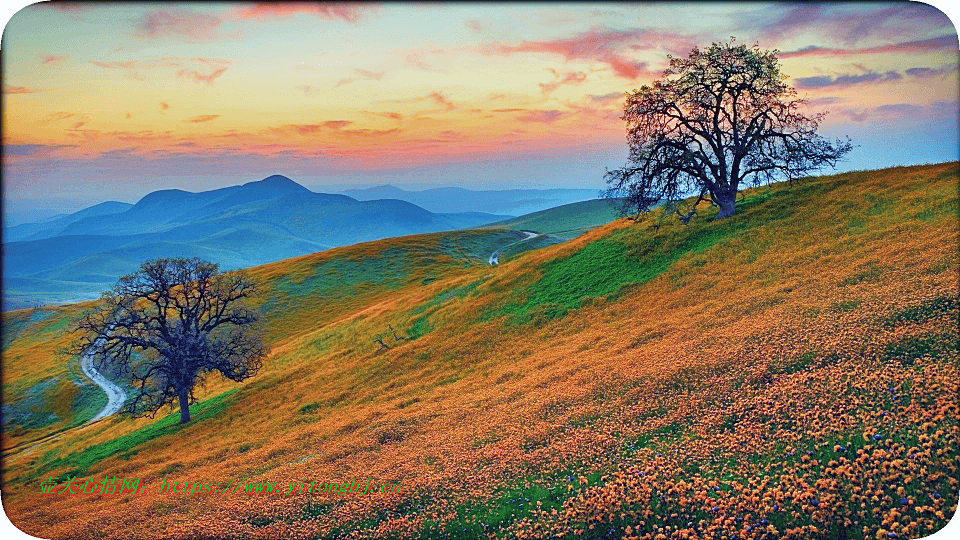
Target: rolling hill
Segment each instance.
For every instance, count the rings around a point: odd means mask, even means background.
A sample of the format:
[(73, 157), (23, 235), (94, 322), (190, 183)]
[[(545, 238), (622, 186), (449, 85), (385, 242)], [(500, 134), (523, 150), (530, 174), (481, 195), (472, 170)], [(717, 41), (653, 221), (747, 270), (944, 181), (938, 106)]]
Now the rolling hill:
[(499, 227), (515, 230), (528, 230), (555, 236), (559, 238), (568, 239), (578, 236), (589, 230), (606, 224), (618, 218), (617, 211), (609, 199), (594, 199), (564, 205), (488, 224), (487, 227)]
[[(705, 209), (685, 226), (671, 219), (616, 220), (563, 243), (516, 255), (495, 268), (484, 265), (483, 254), (522, 233), (502, 228), (424, 234), (344, 246), (248, 269), (263, 287), (258, 305), (272, 352), (259, 376), (240, 385), (210, 377), (188, 425), (176, 425), (177, 411), (157, 420), (116, 417), (83, 425), (97, 411), (97, 394), (77, 376), (76, 360), (55, 355), (84, 305), (3, 313), (4, 413), (4, 508), (13, 523), (30, 534), (53, 538), (723, 538), (918, 538), (941, 529), (956, 511), (960, 481), (960, 270), (958, 162), (824, 176), (747, 190), (734, 217), (714, 221), (715, 210)], [(140, 477), (147, 491), (123, 496), (39, 494), (40, 480), (51, 477)], [(398, 493), (284, 493), (303, 483), (402, 485)], [(214, 495), (159, 494), (160, 479), (216, 484)], [(282, 486), (274, 496), (246, 488), (266, 481)], [(378, 351), (376, 336), (383, 336), (391, 348)]]
[[(41, 302), (87, 299), (92, 284), (98, 291), (109, 287), (119, 276), (135, 270), (143, 260), (161, 257), (199, 257), (216, 262), (226, 269), (236, 269), (364, 241), (409, 234), (466, 228), (496, 221), (506, 216), (473, 212), (436, 214), (410, 203), (393, 199), (358, 201), (345, 195), (314, 193), (286, 177), (276, 175), (254, 182), (195, 194), (177, 189), (152, 192), (132, 206), (108, 202), (50, 222), (12, 227), (7, 238), (22, 238), (4, 243), (3, 271), (11, 286), (4, 289), (4, 301)], [(69, 282), (77, 283), (73, 291), (63, 285)]]

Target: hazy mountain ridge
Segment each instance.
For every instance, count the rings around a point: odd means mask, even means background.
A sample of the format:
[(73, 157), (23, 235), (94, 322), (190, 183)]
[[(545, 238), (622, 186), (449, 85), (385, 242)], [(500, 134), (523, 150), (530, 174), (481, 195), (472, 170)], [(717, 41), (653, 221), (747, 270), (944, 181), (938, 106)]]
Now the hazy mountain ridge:
[[(161, 257), (200, 257), (220, 263), (224, 269), (248, 267), (344, 245), (390, 237), (471, 227), (511, 217), (477, 212), (436, 214), (403, 200), (387, 199), (360, 201), (343, 194), (315, 193), (285, 176), (275, 175), (258, 181), (197, 193), (174, 189), (151, 192), (134, 204), (102, 203), (47, 223), (25, 224), (5, 230), (3, 271), (6, 278), (32, 278), (15, 282), (23, 289), (7, 288), (3, 295), (45, 303), (60, 298), (64, 282), (76, 282), (79, 290), (87, 290), (93, 282), (105, 289), (119, 276), (132, 271), (144, 260)], [(43, 280), (57, 281), (45, 290)]]
[(434, 188), (421, 191), (407, 191), (389, 184), (370, 188), (344, 190), (343, 193), (361, 201), (382, 198), (391, 198), (407, 201), (433, 212), (479, 212), (520, 215), (548, 209), (556, 206), (598, 198), (601, 194), (599, 189), (519, 189), (497, 190), (473, 190), (457, 187)]

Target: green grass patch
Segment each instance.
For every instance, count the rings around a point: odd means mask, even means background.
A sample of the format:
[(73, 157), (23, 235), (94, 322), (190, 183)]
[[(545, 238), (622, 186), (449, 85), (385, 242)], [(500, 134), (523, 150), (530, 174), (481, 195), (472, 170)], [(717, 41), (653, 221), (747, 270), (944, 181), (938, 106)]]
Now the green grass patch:
[(902, 365), (907, 366), (913, 365), (916, 359), (926, 356), (936, 360), (946, 357), (951, 351), (956, 352), (960, 344), (956, 335), (948, 333), (928, 333), (916, 336), (910, 336), (891, 343), (886, 346), (884, 353), (886, 359), (899, 361)]
[(543, 273), (539, 280), (531, 285), (523, 298), (494, 308), (482, 318), (488, 320), (508, 315), (518, 324), (539, 324), (562, 316), (569, 310), (579, 308), (586, 299), (602, 297), (615, 298), (628, 288), (647, 282), (659, 276), (685, 255), (703, 253), (721, 241), (751, 228), (768, 225), (773, 221), (789, 216), (794, 206), (782, 190), (761, 194), (738, 202), (738, 214), (731, 218), (715, 221), (702, 219), (691, 221), (687, 227), (673, 222), (666, 231), (655, 232), (645, 228), (633, 227), (617, 231), (609, 236), (590, 243), (568, 257), (547, 262), (542, 267)]
[(889, 328), (898, 326), (907, 323), (914, 323), (918, 324), (948, 314), (953, 314), (953, 318), (956, 319), (960, 308), (960, 302), (956, 296), (942, 296), (931, 300), (927, 301), (918, 305), (909, 307), (899, 311), (881, 320), (882, 326)]
[(114, 455), (122, 457), (126, 454), (130, 454), (135, 448), (157, 438), (173, 434), (219, 414), (231, 403), (229, 397), (237, 390), (234, 389), (217, 396), (191, 406), (191, 421), (186, 424), (179, 424), (180, 412), (174, 412), (155, 422), (128, 434), (68, 455), (42, 464), (27, 480), (36, 478), (51, 470), (65, 468), (70, 476), (83, 476), (91, 466)]

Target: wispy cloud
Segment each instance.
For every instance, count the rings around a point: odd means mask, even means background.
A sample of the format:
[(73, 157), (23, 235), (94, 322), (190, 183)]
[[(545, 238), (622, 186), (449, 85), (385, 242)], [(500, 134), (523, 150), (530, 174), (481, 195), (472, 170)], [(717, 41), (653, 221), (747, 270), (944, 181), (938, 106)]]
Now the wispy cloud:
[(957, 102), (937, 101), (926, 104), (896, 103), (863, 108), (842, 108), (836, 113), (857, 122), (880, 119), (893, 119), (940, 118), (947, 115), (956, 118)]
[(956, 34), (930, 38), (870, 47), (845, 49), (841, 48), (827, 48), (816, 46), (810, 46), (797, 50), (778, 53), (780, 58), (788, 58), (810, 56), (826, 57), (845, 56), (858, 56), (870, 54), (903, 53), (922, 53), (945, 50), (951, 50), (956, 51), (958, 47), (958, 38)]
[(586, 80), (586, 75), (582, 72), (573, 72), (567, 73), (562, 76), (552, 69), (549, 71), (553, 72), (555, 80), (549, 83), (538, 83), (542, 94), (550, 94), (562, 85), (570, 84), (575, 85), (582, 83)]
[(333, 20), (340, 20), (352, 23), (359, 21), (372, 7), (364, 3), (340, 3), (305, 2), (301, 3), (259, 3), (246, 7), (238, 8), (236, 14), (245, 19), (256, 19), (262, 21), (272, 19), (284, 19), (296, 14), (308, 14), (322, 18)]
[(442, 94), (438, 92), (433, 92), (427, 96), (439, 105), (440, 105), (447, 111), (453, 111), (457, 106), (453, 103)]
[(20, 86), (12, 86), (8, 85), (4, 87), (3, 92), (5, 94), (27, 94), (38, 93), (44, 90), (37, 88), (32, 88)]
[(860, 64), (854, 64), (864, 72), (860, 74), (843, 74), (835, 76), (818, 76), (799, 78), (795, 79), (795, 87), (803, 89), (830, 87), (844, 87), (862, 84), (878, 83), (902, 80), (906, 76), (917, 78), (925, 78), (942, 77), (956, 72), (958, 68), (956, 64), (945, 65), (939, 68), (921, 67), (909, 68), (902, 73), (895, 71), (888, 71), (881, 73), (866, 69)]
[(906, 75), (917, 78), (941, 78), (957, 72), (958, 68), (957, 63), (939, 68), (921, 67), (916, 67), (905, 70)]
[(190, 69), (184, 69), (177, 72), (177, 76), (185, 78), (191, 79), (197, 82), (204, 82), (209, 85), (213, 83), (214, 80), (222, 75), (228, 68), (223, 68), (217, 69), (206, 75), (198, 72), (198, 71)]
[(441, 107), (440, 111), (446, 111), (448, 112), (456, 109), (456, 105), (440, 92), (433, 92), (424, 96), (420, 97), (406, 99), (396, 100), (396, 102), (407, 103), (425, 101), (432, 101)]
[(564, 112), (557, 110), (531, 110), (517, 116), (518, 120), (523, 122), (544, 123), (552, 123), (564, 116)]
[(185, 122), (195, 123), (199, 123), (208, 122), (220, 118), (221, 115), (208, 114), (206, 115), (201, 115), (195, 116), (185, 120)]
[(222, 34), (220, 29), (223, 21), (216, 16), (196, 11), (178, 8), (171, 9), (157, 10), (146, 13), (140, 18), (134, 22), (134, 34), (140, 38), (149, 39), (155, 39), (171, 37), (179, 37), (195, 42), (206, 41), (226, 37), (236, 37), (237, 34)]
[(104, 61), (94, 60), (90, 62), (99, 67), (106, 69), (134, 69), (137, 67), (137, 63), (133, 61)]
[[(564, 57), (566, 61), (577, 60), (590, 60), (606, 64), (618, 76), (632, 80), (641, 75), (653, 75), (649, 71), (646, 63), (630, 58), (623, 50), (629, 44), (642, 40), (646, 43), (654, 43), (671, 48), (682, 48), (681, 43), (686, 44), (688, 39), (682, 36), (663, 33), (655, 33), (644, 30), (615, 30), (595, 28), (568, 38), (545, 41), (524, 41), (516, 45), (498, 44), (486, 47), (485, 51), (492, 54), (539, 53), (557, 54)], [(634, 45), (633, 50), (647, 49), (646, 45)]]
[(63, 60), (67, 58), (65, 55), (61, 55), (43, 54), (41, 57), (41, 64), (57, 65)]
[(822, 76), (804, 77), (795, 79), (795, 85), (797, 88), (804, 89), (828, 87), (844, 87), (868, 83), (885, 82), (899, 80), (903, 78), (901, 74), (895, 71), (888, 71), (884, 73), (869, 71), (870, 72), (859, 74), (844, 74), (836, 76)]
[(75, 116), (75, 113), (61, 112), (54, 112), (49, 115), (46, 119), (47, 122), (54, 122), (64, 120)]
[(625, 92), (618, 92), (620, 91), (599, 95), (588, 94), (586, 97), (591, 101), (595, 103), (607, 103), (618, 100), (622, 100), (625, 96)]
[(400, 121), (403, 119), (403, 115), (397, 112), (373, 112), (369, 114), (371, 114), (387, 118), (398, 121)]
[(771, 20), (761, 24), (761, 34), (768, 40), (775, 40), (809, 31), (811, 27), (815, 27), (840, 42), (850, 46), (870, 38), (886, 40), (900, 38), (917, 34), (917, 22), (930, 27), (943, 27), (952, 26), (943, 14), (927, 5), (915, 3), (901, 3), (891, 6), (881, 4), (872, 9), (864, 5), (864, 9), (850, 10), (844, 4), (830, 3), (803, 2), (802, 3), (784, 4), (771, 8), (773, 16)]
[(357, 76), (340, 79), (334, 88), (354, 82), (359, 79), (364, 80), (368, 80), (381, 81), (386, 72), (384, 71), (373, 71), (361, 69), (355, 69), (354, 71)]

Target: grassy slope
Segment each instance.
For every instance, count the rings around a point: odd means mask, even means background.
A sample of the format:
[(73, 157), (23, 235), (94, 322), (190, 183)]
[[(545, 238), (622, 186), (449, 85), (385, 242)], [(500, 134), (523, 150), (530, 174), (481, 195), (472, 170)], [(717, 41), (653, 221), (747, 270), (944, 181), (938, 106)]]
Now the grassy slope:
[[(686, 227), (669, 222), (660, 229), (619, 221), (562, 244), (527, 253), (494, 269), (467, 263), (504, 238), (430, 235), (365, 244), (259, 267), (253, 272), (268, 283), (263, 309), (274, 353), (260, 377), (238, 386), (211, 381), (203, 421), (183, 428), (117, 418), (71, 431), (31, 449), (8, 453), (4, 469), (5, 507), (14, 524), (44, 537), (75, 537), (78, 531), (121, 537), (314, 537), (318, 535), (476, 537), (486, 531), (500, 536), (683, 537), (686, 531), (758, 539), (773, 526), (779, 535), (847, 537), (922, 536), (945, 524), (956, 508), (958, 483), (957, 214), (956, 163), (845, 174), (749, 192), (734, 219), (709, 223), (709, 211)], [(260, 499), (146, 495), (116, 499), (50, 497), (38, 506), (37, 477), (66, 472), (141, 477), (154, 487), (162, 476), (224, 482), (236, 476), (276, 480), (363, 478), (402, 482), (401, 494), (367, 498), (327, 496)], [(371, 340), (390, 324), (412, 338), (379, 353)]]
[(485, 227), (500, 227), (515, 230), (526, 230), (568, 238), (577, 236), (588, 230), (608, 223), (616, 219), (616, 211), (609, 201), (604, 199), (599, 199), (568, 204), (511, 219), (489, 224)]

